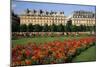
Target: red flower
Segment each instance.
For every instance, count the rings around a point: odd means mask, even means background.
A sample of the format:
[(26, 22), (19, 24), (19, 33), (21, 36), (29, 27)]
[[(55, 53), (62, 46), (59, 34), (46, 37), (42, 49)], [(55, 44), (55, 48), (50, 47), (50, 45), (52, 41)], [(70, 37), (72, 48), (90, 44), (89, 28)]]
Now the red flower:
[(25, 62), (27, 65), (31, 65), (32, 64), (31, 60), (26, 59)]
[(25, 50), (25, 53), (28, 58), (31, 54), (32, 53), (28, 50)]
[[(69, 55), (74, 55), (76, 52), (77, 48), (79, 48), (83, 46), (87, 46), (87, 45), (92, 43), (95, 42), (95, 37), (87, 37), (89, 38), (84, 38), (76, 40), (77, 39), (71, 40), (64, 40), (63, 42), (59, 41), (56, 41), (56, 40), (52, 42), (42, 44), (38, 44), (41, 46), (37, 46), (34, 42), (33, 44), (31, 43), (26, 44), (28, 45), (22, 46), (17, 46), (12, 49), (12, 57), (13, 65), (22, 65), (27, 64), (25, 65), (30, 65), (32, 64), (31, 60), (38, 61), (36, 60), (41, 61), (40, 63), (43, 61), (43, 65), (44, 64), (48, 62), (48, 60), (43, 60), (46, 59), (51, 57), (54, 58), (50, 63), (54, 64), (57, 63), (53, 61), (55, 61), (56, 58), (56, 60), (61, 59), (65, 59), (66, 61), (66, 57), (67, 59)], [(22, 56), (25, 54), (26, 57)], [(64, 60), (61, 62), (65, 62)], [(31, 59), (28, 59), (29, 58)]]

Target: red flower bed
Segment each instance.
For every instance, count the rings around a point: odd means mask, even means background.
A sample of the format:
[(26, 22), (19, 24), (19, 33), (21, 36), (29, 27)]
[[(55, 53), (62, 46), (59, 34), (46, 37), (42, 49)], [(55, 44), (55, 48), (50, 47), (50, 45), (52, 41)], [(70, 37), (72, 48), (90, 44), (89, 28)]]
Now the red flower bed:
[(59, 41), (55, 41), (47, 43), (45, 43), (41, 45), (41, 43), (38, 47), (35, 43), (30, 43), (24, 46), (17, 46), (13, 48), (12, 49), (12, 65), (14, 66), (25, 65), (29, 65), (44, 64), (49, 64), (62, 63), (69, 62), (69, 57), (70, 57), (77, 54), (78, 50), (77, 52), (77, 49), (82, 48), (86, 48), (90, 45), (95, 42), (95, 37), (87, 37), (89, 38), (84, 38), (76, 40), (77, 39), (71, 40), (64, 40), (63, 42)]

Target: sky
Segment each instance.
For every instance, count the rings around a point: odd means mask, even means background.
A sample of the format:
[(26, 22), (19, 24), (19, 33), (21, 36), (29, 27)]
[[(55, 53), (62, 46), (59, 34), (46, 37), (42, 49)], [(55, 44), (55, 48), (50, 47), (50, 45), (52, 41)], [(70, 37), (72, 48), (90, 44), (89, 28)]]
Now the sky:
[(34, 2), (30, 1), (32, 2), (28, 1), (12, 1), (11, 9), (13, 10), (15, 14), (21, 14), (24, 10), (28, 9), (27, 8), (31, 10), (35, 9), (36, 10), (40, 10), (41, 9), (45, 11), (45, 10), (50, 12), (51, 10), (56, 12), (63, 11), (65, 12), (63, 13), (67, 16), (69, 15), (74, 11), (82, 10), (86, 11), (90, 11), (95, 12), (96, 11), (96, 7), (92, 5), (93, 6), (87, 5), (81, 5), (69, 4), (65, 4), (51, 3), (40, 2), (36, 2), (32, 1)]

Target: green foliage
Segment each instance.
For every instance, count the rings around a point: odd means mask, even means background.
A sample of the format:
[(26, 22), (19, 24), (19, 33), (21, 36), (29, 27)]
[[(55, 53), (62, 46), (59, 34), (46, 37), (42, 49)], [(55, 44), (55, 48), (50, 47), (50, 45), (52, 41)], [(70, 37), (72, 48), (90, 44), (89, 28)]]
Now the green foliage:
[(73, 21), (69, 20), (66, 25), (65, 27), (65, 31), (68, 32), (72, 32), (72, 22)]
[(33, 25), (31, 23), (26, 27), (28, 28), (28, 32), (33, 32)]
[(20, 28), (19, 23), (16, 23), (12, 22), (12, 32), (19, 32), (20, 30)]
[(33, 26), (34, 28), (34, 32), (38, 32), (42, 31), (42, 27), (38, 24), (37, 24)]
[(64, 25), (60, 24), (57, 26), (57, 31), (60, 32), (64, 32), (65, 30), (64, 29)]
[(20, 25), (20, 28), (18, 24), (12, 24), (12, 31), (15, 32), (16, 32), (20, 30), (22, 32), (89, 32), (90, 30), (90, 32), (94, 31), (95, 33), (96, 29), (95, 30), (96, 26), (95, 25), (93, 26), (79, 25), (81, 26), (72, 25), (72, 21), (70, 20), (65, 24), (67, 25), (63, 25), (61, 24), (57, 25), (53, 23), (52, 25), (44, 24), (43, 26), (38, 24), (32, 25), (31, 23), (27, 25), (23, 24)]
[(20, 31), (23, 32), (27, 32), (27, 25), (26, 24), (22, 24), (21, 26), (20, 24)]
[(48, 32), (49, 30), (49, 28), (47, 24), (46, 23), (43, 27), (43, 30), (41, 31)]
[(53, 24), (51, 26), (51, 30), (52, 32), (56, 32), (57, 30), (57, 25)]

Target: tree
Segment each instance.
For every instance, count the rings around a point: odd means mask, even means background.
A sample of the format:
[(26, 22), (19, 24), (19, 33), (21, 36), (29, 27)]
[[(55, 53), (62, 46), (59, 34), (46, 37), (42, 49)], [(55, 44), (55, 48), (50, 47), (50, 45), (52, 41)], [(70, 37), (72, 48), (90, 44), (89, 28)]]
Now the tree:
[(49, 25), (45, 24), (44, 23), (43, 30), (41, 31), (48, 32), (49, 27), (47, 26)]
[(94, 24), (93, 29), (95, 33), (96, 31), (96, 26)]
[(82, 33), (84, 29), (84, 26), (82, 25), (80, 25), (80, 28), (79, 28)]
[(32, 31), (37, 32), (43, 31), (42, 30), (42, 26), (41, 26), (38, 24), (37, 24), (33, 26), (34, 30)]
[(57, 32), (57, 26), (54, 24), (53, 23), (50, 27), (51, 32)]
[(27, 25), (25, 24), (21, 24), (20, 27), (20, 31), (23, 32), (27, 32)]
[(64, 25), (61, 24), (57, 26), (57, 31), (60, 32), (64, 32)]
[(77, 32), (78, 30), (76, 25), (72, 25), (72, 32)]
[(72, 30), (72, 20), (69, 20), (66, 25), (65, 28), (66, 32), (71, 32)]
[(18, 23), (16, 23), (12, 22), (12, 32), (19, 32), (20, 28), (18, 27), (20, 27)]
[(31, 22), (27, 27), (28, 32), (33, 32), (33, 26)]

